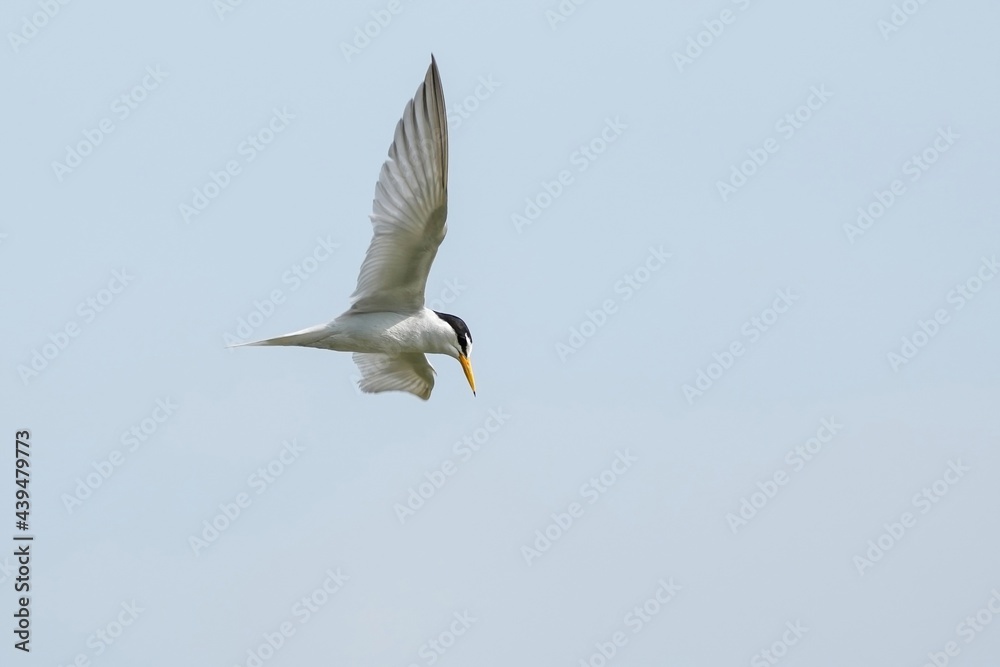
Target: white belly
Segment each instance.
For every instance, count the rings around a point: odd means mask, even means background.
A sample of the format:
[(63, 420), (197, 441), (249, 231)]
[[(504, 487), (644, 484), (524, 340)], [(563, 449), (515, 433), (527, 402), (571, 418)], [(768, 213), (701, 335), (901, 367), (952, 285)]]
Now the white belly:
[(387, 312), (367, 313), (345, 313), (328, 325), (328, 336), (315, 342), (313, 346), (332, 350), (354, 352), (377, 352), (391, 354), (423, 352), (428, 353), (446, 353), (443, 338), (451, 329), (441, 330), (448, 326), (426, 309), (417, 315), (405, 315)]

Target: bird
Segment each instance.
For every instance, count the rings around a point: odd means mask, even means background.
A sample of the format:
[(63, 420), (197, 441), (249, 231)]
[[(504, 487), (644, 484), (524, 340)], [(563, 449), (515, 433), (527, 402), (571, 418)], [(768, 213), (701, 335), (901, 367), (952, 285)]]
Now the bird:
[(357, 285), (346, 311), (329, 322), (284, 335), (233, 346), (300, 346), (353, 353), (353, 359), (360, 371), (359, 389), (367, 394), (401, 390), (428, 401), (434, 385), (436, 372), (427, 359), (427, 354), (442, 354), (458, 359), (475, 396), (476, 386), (470, 359), (473, 342), (469, 328), (460, 317), (426, 308), (424, 294), (429, 271), (447, 231), (448, 128), (443, 87), (434, 56), (413, 98), (407, 102), (377, 180), (370, 218), (374, 235), (361, 266)]

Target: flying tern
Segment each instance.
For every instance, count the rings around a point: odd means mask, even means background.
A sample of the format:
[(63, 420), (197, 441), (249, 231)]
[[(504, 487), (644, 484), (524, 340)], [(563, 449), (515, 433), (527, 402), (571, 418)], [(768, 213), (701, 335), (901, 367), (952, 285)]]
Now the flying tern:
[(256, 346), (300, 346), (350, 352), (361, 373), (360, 390), (370, 393), (404, 390), (427, 401), (434, 385), (434, 371), (425, 354), (445, 354), (458, 360), (475, 395), (475, 382), (470, 360), (473, 339), (465, 322), (459, 317), (425, 308), (424, 293), (430, 267), (446, 234), (448, 150), (447, 116), (441, 80), (433, 54), (424, 80), (405, 107), (375, 189), (371, 219), (374, 235), (362, 265), (350, 308), (331, 322), (277, 337), (241, 344)]

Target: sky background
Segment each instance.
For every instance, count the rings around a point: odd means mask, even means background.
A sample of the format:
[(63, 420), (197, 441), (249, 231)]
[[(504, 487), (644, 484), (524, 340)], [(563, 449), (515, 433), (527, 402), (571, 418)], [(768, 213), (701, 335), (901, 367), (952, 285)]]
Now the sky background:
[[(1000, 573), (996, 516), (1000, 495), (998, 160), (1000, 133), (996, 2), (712, 2), (398, 0), (356, 3), (15, 1), (0, 9), (4, 209), (0, 224), (4, 364), (0, 384), (3, 461), (0, 597), (4, 665), (442, 665), (923, 665), (1000, 666)], [(430, 402), (405, 394), (361, 395), (350, 355), (310, 349), (225, 349), (235, 337), (266, 338), (327, 321), (346, 309), (370, 235), (371, 196), (395, 125), (434, 53), (440, 66), (450, 126), (449, 232), (428, 279), (427, 301), (466, 320), (475, 338), (476, 398), (453, 359), (432, 356), (439, 375)], [(15, 432), (31, 432), (31, 653), (14, 650), (14, 454)]]

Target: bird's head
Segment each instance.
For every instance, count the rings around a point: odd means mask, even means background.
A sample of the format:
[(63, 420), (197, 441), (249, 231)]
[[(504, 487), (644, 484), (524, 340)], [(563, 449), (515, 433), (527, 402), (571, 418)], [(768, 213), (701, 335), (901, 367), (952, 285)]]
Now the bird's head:
[(466, 323), (460, 318), (454, 315), (433, 311), (439, 318), (447, 324), (454, 333), (454, 337), (446, 353), (457, 359), (461, 364), (466, 377), (474, 394), (476, 393), (474, 376), (469, 358), (472, 350), (472, 336)]

